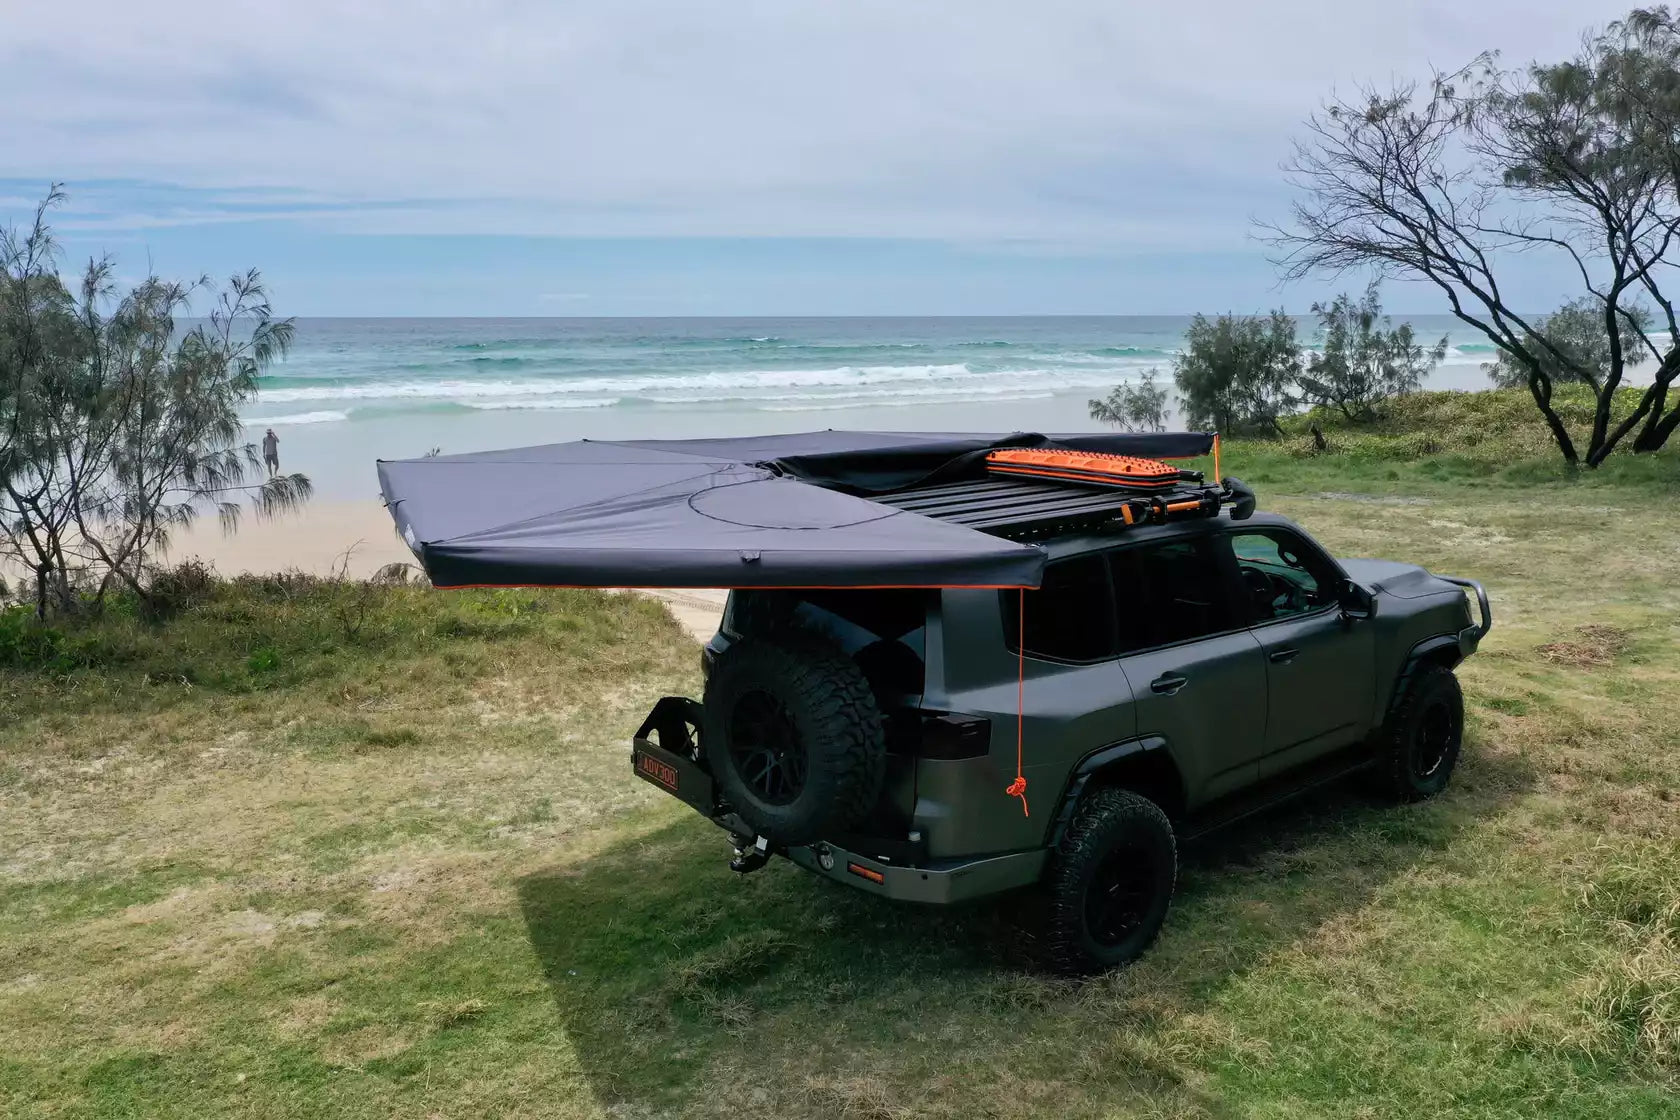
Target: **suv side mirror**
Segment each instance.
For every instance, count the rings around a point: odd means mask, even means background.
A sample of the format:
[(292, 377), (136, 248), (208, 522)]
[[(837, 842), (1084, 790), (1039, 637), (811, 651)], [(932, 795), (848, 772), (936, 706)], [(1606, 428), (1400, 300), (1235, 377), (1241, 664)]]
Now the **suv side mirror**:
[(1372, 617), (1376, 611), (1376, 602), (1374, 594), (1369, 590), (1351, 579), (1344, 578), (1337, 583), (1337, 596), (1343, 616), (1350, 619), (1363, 619)]

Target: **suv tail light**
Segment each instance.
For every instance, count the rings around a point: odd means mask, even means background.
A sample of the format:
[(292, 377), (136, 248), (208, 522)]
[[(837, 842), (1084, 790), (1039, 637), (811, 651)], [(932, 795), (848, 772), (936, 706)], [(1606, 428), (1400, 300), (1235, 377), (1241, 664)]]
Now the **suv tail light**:
[(924, 710), (920, 713), (919, 740), (914, 753), (924, 759), (952, 760), (980, 757), (989, 753), (991, 721), (984, 717), (963, 714)]

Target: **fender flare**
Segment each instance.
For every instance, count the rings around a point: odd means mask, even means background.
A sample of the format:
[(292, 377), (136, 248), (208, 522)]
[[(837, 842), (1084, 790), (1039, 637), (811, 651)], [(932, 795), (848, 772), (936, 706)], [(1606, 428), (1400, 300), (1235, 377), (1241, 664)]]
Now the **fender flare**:
[(1435, 660), (1437, 654), (1450, 653), (1454, 668), (1465, 658), (1457, 634), (1438, 634), (1419, 641), (1408, 651), (1388, 686), (1389, 692), (1379, 695), (1380, 707), (1374, 714), (1375, 727), (1380, 727), (1387, 719), (1410, 681), (1416, 674), (1421, 666)]
[(1444, 650), (1452, 650), (1455, 665), (1464, 657), (1457, 635), (1442, 634), (1425, 639), (1414, 645), (1407, 655), (1398, 677), (1402, 680), (1412, 675), (1423, 661)]
[(1064, 790), (1047, 839), (1047, 846), (1052, 848), (1059, 844), (1071, 823), (1081, 797), (1091, 778), (1105, 769), (1125, 760), (1147, 753), (1167, 750), (1167, 741), (1159, 736), (1143, 736), (1099, 748), (1084, 756), (1071, 771), (1069, 780)]

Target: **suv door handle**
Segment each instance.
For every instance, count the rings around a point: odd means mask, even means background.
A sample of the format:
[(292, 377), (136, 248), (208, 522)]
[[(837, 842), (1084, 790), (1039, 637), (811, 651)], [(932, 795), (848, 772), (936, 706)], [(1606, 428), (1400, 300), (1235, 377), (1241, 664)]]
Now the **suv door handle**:
[(1188, 678), (1170, 673), (1165, 673), (1153, 680), (1150, 685), (1154, 693), (1171, 696), (1175, 694), (1188, 683)]
[(1293, 660), (1300, 652), (1298, 648), (1286, 647), (1270, 651), (1268, 655), (1270, 661), (1274, 663), (1285, 664)]

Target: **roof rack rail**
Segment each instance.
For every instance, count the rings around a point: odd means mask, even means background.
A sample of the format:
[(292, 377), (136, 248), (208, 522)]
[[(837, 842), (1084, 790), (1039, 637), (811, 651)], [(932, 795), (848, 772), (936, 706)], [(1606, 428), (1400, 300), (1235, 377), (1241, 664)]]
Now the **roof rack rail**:
[(1062, 481), (993, 476), (988, 478), (939, 484), (872, 496), (875, 502), (1004, 537), (1038, 536), (1108, 526), (1128, 526), (1216, 516), (1228, 505), (1235, 520), (1245, 519), (1255, 508), (1254, 492), (1239, 480), (1226, 478), (1218, 485), (1186, 486), (1146, 495), (1111, 487), (1097, 488)]

